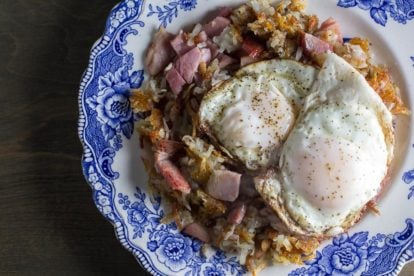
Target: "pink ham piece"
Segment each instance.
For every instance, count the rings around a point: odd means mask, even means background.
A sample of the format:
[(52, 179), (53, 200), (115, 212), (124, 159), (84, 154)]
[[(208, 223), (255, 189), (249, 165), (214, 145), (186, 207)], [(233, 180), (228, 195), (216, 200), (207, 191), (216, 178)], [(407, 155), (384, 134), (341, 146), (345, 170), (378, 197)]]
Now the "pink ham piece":
[(338, 23), (331, 17), (330, 17), (322, 23), (319, 29), (316, 33), (317, 36), (323, 34), (323, 32), (330, 30), (332, 33), (336, 34), (336, 42), (341, 43), (343, 43), (343, 36)]
[(205, 31), (201, 31), (196, 37), (196, 42), (199, 43), (206, 42), (208, 39), (208, 37)]
[(208, 63), (210, 62), (212, 57), (211, 52), (212, 51), (208, 48), (203, 48), (199, 51), (201, 51), (201, 61), (203, 62)]
[(218, 16), (208, 23), (203, 25), (203, 31), (211, 38), (218, 35), (231, 23), (229, 19), (222, 16)]
[(186, 83), (186, 82), (175, 68), (173, 66), (166, 74), (166, 80), (170, 87), (172, 91), (175, 95), (179, 95), (179, 94), (183, 89), (183, 88)]
[(206, 43), (208, 48), (209, 48), (211, 52), (212, 58), (213, 59), (220, 53), (218, 49), (220, 48), (213, 42), (214, 41), (208, 40)]
[(218, 56), (219, 66), (221, 69), (226, 67), (237, 62), (237, 60), (225, 54), (219, 54)]
[(210, 237), (207, 231), (204, 227), (199, 224), (194, 222), (188, 225), (184, 228), (182, 232), (192, 237), (196, 238), (205, 243), (209, 243), (210, 241)]
[(248, 37), (247, 37), (243, 39), (242, 48), (242, 49), (245, 53), (253, 58), (256, 58), (265, 50), (264, 46), (259, 43)]
[(150, 75), (156, 75), (162, 71), (171, 61), (174, 57), (175, 53), (173, 49), (170, 44), (170, 41), (173, 37), (173, 35), (167, 32), (163, 28), (159, 28), (161, 29), (156, 33), (152, 43), (148, 49), (145, 59), (145, 65)]
[(162, 140), (156, 145), (155, 160), (155, 167), (159, 173), (163, 176), (165, 180), (172, 190), (176, 190), (186, 194), (190, 193), (191, 189), (190, 185), (187, 181), (183, 176), (177, 166), (174, 165), (169, 159), (172, 155), (182, 147), (182, 144), (174, 141), (166, 140)]
[(239, 194), (240, 182), (241, 174), (227, 170), (214, 170), (209, 179), (206, 185), (206, 192), (215, 198), (220, 200), (234, 202), (232, 201), (236, 200)]
[(189, 184), (185, 178), (183, 176), (180, 171), (171, 161), (167, 160), (159, 161), (161, 160), (156, 160), (156, 161), (155, 165), (157, 170), (164, 178), (172, 190), (176, 190), (181, 192), (184, 194), (189, 194), (191, 190), (191, 188)]
[(310, 55), (315, 55), (324, 53), (328, 51), (332, 51), (332, 49), (331, 45), (324, 41), (310, 34), (306, 33), (303, 33), (301, 39), (301, 45), (303, 49), (304, 54), (309, 56)]
[(229, 7), (219, 7), (218, 11), (218, 15), (224, 17), (229, 17), (232, 13), (233, 9)]
[(156, 153), (161, 153), (159, 152), (165, 153), (167, 154), (167, 158), (170, 158), (176, 153), (180, 150), (183, 149), (183, 143), (171, 140), (163, 139), (162, 138), (156, 145)]
[(227, 219), (228, 222), (232, 224), (237, 224), (237, 225), (241, 223), (246, 213), (246, 205), (243, 203), (240, 202), (234, 206), (229, 213)]
[(184, 54), (193, 48), (193, 46), (189, 46), (186, 41), (184, 35), (182, 31), (180, 31), (180, 33), (174, 38), (170, 41), (171, 46), (174, 50), (177, 55), (179, 56)]
[(260, 61), (260, 59), (258, 58), (254, 58), (250, 56), (244, 56), (240, 58), (240, 66), (243, 67), (250, 64)]
[(174, 66), (178, 72), (189, 85), (192, 81), (194, 77), (194, 75), (198, 68), (199, 64), (201, 60), (201, 52), (199, 48), (195, 47), (193, 49), (181, 56), (175, 61)]

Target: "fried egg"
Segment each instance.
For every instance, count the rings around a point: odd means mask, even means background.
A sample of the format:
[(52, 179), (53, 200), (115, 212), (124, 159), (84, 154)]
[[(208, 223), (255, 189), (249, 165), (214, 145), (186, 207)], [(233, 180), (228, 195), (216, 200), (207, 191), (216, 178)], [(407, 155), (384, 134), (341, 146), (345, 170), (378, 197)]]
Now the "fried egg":
[(199, 111), (200, 128), (219, 144), (224, 151), (231, 157), (239, 161), (249, 170), (254, 170), (266, 168), (278, 160), (278, 151), (295, 123), (297, 115), (303, 104), (305, 98), (314, 82), (318, 70), (313, 67), (290, 60), (268, 60), (246, 66), (237, 72), (234, 77), (218, 85), (206, 94), (201, 103)]
[(321, 236), (330, 236), (345, 231), (359, 219), (366, 204), (378, 194), (393, 157), (394, 138), (391, 114), (378, 95), (370, 86), (362, 75), (343, 59), (333, 53), (325, 55), (325, 60), (310, 93), (306, 98), (300, 114), (283, 147), (277, 168), (256, 179), (256, 188), (262, 196), (275, 210), (291, 231), (301, 234)]

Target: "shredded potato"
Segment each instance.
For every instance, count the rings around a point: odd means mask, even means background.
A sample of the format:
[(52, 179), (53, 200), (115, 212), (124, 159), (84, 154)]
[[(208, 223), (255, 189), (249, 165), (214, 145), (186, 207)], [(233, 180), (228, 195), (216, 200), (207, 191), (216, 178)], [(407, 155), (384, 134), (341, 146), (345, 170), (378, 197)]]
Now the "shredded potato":
[(353, 37), (349, 42), (350, 44), (355, 45), (359, 45), (364, 52), (368, 54), (369, 52), (369, 41), (366, 39), (361, 38), (357, 37)]
[(131, 104), (131, 107), (134, 113), (138, 113), (143, 112), (150, 111), (153, 107), (152, 95), (150, 91), (146, 90), (145, 90), (133, 89), (135, 90), (131, 90), (130, 100)]
[(191, 173), (191, 177), (196, 181), (200, 183), (206, 183), (213, 169), (222, 167), (219, 165), (224, 162), (224, 160), (220, 153), (216, 150), (215, 150), (213, 146), (208, 144), (204, 141), (198, 137), (184, 136), (182, 139), (187, 147), (186, 149), (189, 156), (195, 160), (190, 164), (193, 168)]
[(151, 115), (144, 120), (139, 121), (137, 124), (137, 129), (140, 134), (149, 138), (152, 143), (154, 144), (165, 136), (165, 133), (163, 121), (163, 117), (162, 112), (158, 109), (154, 108), (151, 112)]
[(399, 95), (398, 89), (391, 79), (388, 69), (384, 67), (380, 66), (371, 66), (370, 70), (367, 77), (367, 80), (371, 86), (379, 95), (382, 99), (384, 103), (388, 106), (393, 114), (409, 114), (409, 110), (403, 103)]

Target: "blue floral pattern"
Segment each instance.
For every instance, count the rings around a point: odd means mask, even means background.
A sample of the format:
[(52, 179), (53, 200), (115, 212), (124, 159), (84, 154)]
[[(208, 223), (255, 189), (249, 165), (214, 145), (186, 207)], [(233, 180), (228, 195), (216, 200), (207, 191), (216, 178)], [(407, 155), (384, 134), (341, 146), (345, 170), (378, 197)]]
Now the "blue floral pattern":
[(161, 197), (150, 198), (151, 206), (147, 206), (145, 202), (147, 196), (140, 188), (136, 187), (136, 191), (134, 194), (134, 202), (131, 202), (128, 196), (121, 193), (118, 194), (118, 202), (127, 213), (128, 223), (133, 226), (133, 239), (141, 238), (146, 231), (148, 235), (147, 249), (154, 252), (159, 262), (163, 264), (173, 272), (186, 271), (186, 275), (199, 275), (204, 267), (204, 275), (224, 275), (226, 270), (236, 275), (241, 275), (246, 271), (239, 263), (235, 257), (228, 258), (224, 253), (219, 251), (212, 257), (208, 259), (200, 254), (201, 245), (200, 241), (178, 233), (177, 226), (173, 223), (166, 224), (159, 222), (165, 214), (161, 208)]
[[(188, 12), (198, 7), (198, 0), (158, 0), (147, 5), (147, 19), (143, 13), (144, 0), (124, 0), (113, 9), (107, 21), (104, 36), (93, 46), (89, 65), (82, 79), (79, 97), (80, 114), (79, 119), (79, 135), (83, 145), (83, 153), (82, 164), (85, 176), (92, 189), (94, 202), (101, 213), (115, 225), (117, 236), (123, 245), (134, 254), (148, 271), (154, 275), (176, 274), (188, 276), (193, 275), (243, 275), (246, 269), (240, 265), (236, 257), (229, 256), (220, 251), (215, 251), (212, 256), (206, 257), (200, 253), (201, 243), (197, 240), (179, 233), (175, 224), (160, 223), (164, 214), (160, 197), (151, 197), (138, 187), (132, 194), (117, 192), (113, 181), (119, 178), (119, 172), (113, 170), (112, 166), (117, 153), (122, 147), (123, 139), (131, 139), (134, 119), (128, 99), (130, 89), (140, 87), (144, 78), (143, 70), (132, 67), (135, 63), (133, 54), (126, 49), (127, 37), (131, 35), (138, 35), (141, 28), (155, 16), (161, 26), (166, 26), (182, 12)], [(335, 238), (331, 243), (317, 252), (317, 257), (302, 267), (292, 271), (290, 275), (377, 275), (399, 271), (403, 263), (413, 259), (413, 227), (413, 220), (407, 218), (405, 230), (388, 235), (380, 233), (373, 236), (366, 232), (342, 235)], [(385, 26), (390, 18), (404, 25), (413, 18), (413, 0), (339, 0), (338, 6), (349, 8), (354, 7), (369, 11), (370, 16), (380, 25)], [(403, 174), (402, 179), (409, 187), (408, 199), (414, 198), (414, 169)], [(134, 241), (141, 241), (138, 247)], [(414, 64), (414, 55), (411, 59)]]
[(177, 1), (172, 1), (167, 4), (168, 5), (158, 6), (154, 6), (151, 4), (149, 4), (149, 12), (147, 16), (157, 15), (158, 19), (163, 27), (165, 27), (170, 23), (171, 23), (174, 17), (175, 19), (178, 15), (178, 10), (180, 9), (184, 11), (190, 11), (195, 8), (197, 4), (197, 0), (181, 0)]
[(128, 68), (131, 67), (127, 64), (125, 64), (113, 73), (108, 71), (104, 76), (99, 76), (98, 83), (98, 91), (97, 95), (94, 95), (86, 100), (90, 108), (96, 112), (96, 117), (101, 124), (101, 130), (104, 135), (106, 140), (110, 142), (113, 147), (117, 150), (121, 147), (121, 133), (128, 138), (131, 137), (133, 130), (133, 116), (129, 100), (129, 92), (131, 88), (137, 88), (141, 86), (143, 79), (143, 70), (133, 72), (129, 75)]
[(163, 236), (161, 240), (157, 244), (156, 254), (159, 261), (164, 264), (173, 271), (177, 272), (187, 267), (194, 254), (192, 247), (192, 242), (190, 238), (180, 235), (168, 234)]
[(208, 268), (207, 266), (204, 272), (204, 276), (218, 276), (225, 275), (225, 273), (221, 268), (217, 267), (209, 266)]
[(403, 181), (407, 184), (412, 185), (409, 189), (409, 192), (407, 198), (410, 199), (414, 197), (414, 184), (413, 186), (412, 183), (414, 180), (414, 169), (409, 171), (408, 171), (403, 174)]
[[(402, 177), (403, 182), (409, 185), (411, 185), (410, 189), (409, 187), (409, 192), (407, 198), (409, 199), (414, 198), (414, 183), (413, 185), (414, 177), (414, 169), (413, 169), (404, 173)], [(411, 58), (414, 62), (414, 57), (412, 57)], [(414, 148), (414, 145), (412, 145), (413, 146)]]
[(359, 232), (352, 235), (344, 234), (334, 238), (332, 243), (321, 250), (321, 252), (317, 252), (317, 257), (313, 260), (307, 262), (307, 267), (302, 267), (291, 272), (288, 276), (323, 275), (381, 275), (392, 271), (398, 266), (398, 258), (402, 256), (403, 261), (412, 260), (414, 247), (414, 222), (411, 218), (406, 220), (406, 228), (403, 232), (390, 235), (378, 234), (370, 239), (368, 239), (368, 232)]
[(106, 34), (108, 35), (112, 35), (122, 24), (130, 19), (135, 17), (139, 14), (140, 14), (142, 6), (142, 0), (129, 0), (121, 2), (116, 8), (115, 8), (111, 14), (107, 23)]
[(388, 16), (389, 16), (398, 23), (405, 24), (410, 20), (414, 18), (414, 0), (339, 0), (337, 4), (338, 6), (346, 8), (357, 7), (361, 9), (369, 11), (371, 18), (377, 23), (383, 26), (385, 26), (388, 20)]

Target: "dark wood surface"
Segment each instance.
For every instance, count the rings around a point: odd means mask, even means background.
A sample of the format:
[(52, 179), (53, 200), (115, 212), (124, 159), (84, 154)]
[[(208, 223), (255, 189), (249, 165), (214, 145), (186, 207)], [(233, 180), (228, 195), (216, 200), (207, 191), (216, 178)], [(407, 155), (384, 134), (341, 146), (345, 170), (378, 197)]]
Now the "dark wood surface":
[(20, 0), (0, 0), (0, 89), (2, 97), (0, 103), (0, 275), (146, 275), (130, 253), (123, 249), (116, 239), (111, 225), (102, 217), (93, 204), (90, 189), (83, 178), (80, 164), (81, 148), (77, 135), (77, 119), (78, 115), (77, 96), (80, 79), (88, 61), (90, 47), (103, 31), (104, 22), (109, 11), (117, 2), (113, 0)]
[[(0, 108), (0, 275), (146, 275), (131, 254), (124, 250), (115, 238), (112, 226), (103, 219), (96, 209), (91, 198), (91, 192), (82, 175), (80, 163), (81, 149), (77, 134), (77, 119), (78, 113), (77, 96), (80, 77), (86, 67), (91, 45), (101, 35), (106, 17), (116, 0), (41, 0), (0, 0), (0, 89), (1, 93)], [(408, 265), (401, 275), (414, 275), (414, 265)]]

